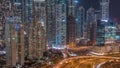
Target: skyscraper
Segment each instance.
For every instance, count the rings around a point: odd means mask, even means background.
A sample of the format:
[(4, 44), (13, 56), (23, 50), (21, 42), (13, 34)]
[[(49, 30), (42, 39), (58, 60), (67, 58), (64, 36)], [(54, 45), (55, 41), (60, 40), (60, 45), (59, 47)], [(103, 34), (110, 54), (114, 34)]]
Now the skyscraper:
[(29, 54), (28, 52), (29, 59), (38, 59), (39, 62), (40, 58), (43, 58), (43, 52), (45, 51), (46, 47), (46, 40), (45, 35), (46, 37), (45, 30), (45, 24), (44, 26), (46, 19), (45, 14), (46, 16), (45, 9), (45, 1), (34, 0), (34, 4), (33, 9), (34, 7), (34, 13), (32, 14), (34, 14), (33, 18), (33, 22), (31, 24), (30, 22), (29, 36), (29, 49), (28, 47), (29, 50)]
[(91, 7), (91, 8), (88, 9), (87, 14), (86, 22), (87, 24), (86, 23), (87, 27), (87, 38), (90, 44), (93, 45), (95, 44), (96, 36), (97, 22), (97, 20), (100, 20), (100, 15), (101, 17), (100, 12), (99, 10), (95, 10), (95, 9)]
[(41, 22), (34, 22), (36, 23), (31, 23), (30, 25), (29, 34), (30, 32), (29, 37), (29, 46), (28, 50), (29, 48), (28, 52), (29, 50), (28, 54), (28, 58), (32, 60), (37, 59), (38, 61), (42, 58), (44, 58), (43, 55), (44, 51), (45, 53), (46, 47), (46, 39), (45, 35), (46, 37), (44, 26), (43, 27)]
[(33, 2), (35, 1), (31, 0), (21, 0), (21, 5), (22, 3), (21, 7), (22, 7), (21, 13), (22, 11), (22, 17), (21, 15), (22, 22), (23, 22), (25, 26), (24, 27), (24, 36), (25, 34), (24, 38), (25, 36), (25, 42), (24, 40), (25, 46), (25, 57), (28, 58), (29, 50), (29, 36), (30, 32), (29, 34), (30, 24), (33, 23), (33, 14), (34, 16), (33, 11), (33, 5), (34, 7)]
[(75, 9), (76, 11), (76, 7), (78, 3), (78, 0), (67, 0), (67, 11), (68, 15), (72, 15), (75, 16), (76, 14)]
[(115, 43), (116, 37), (116, 26), (114, 22), (109, 22), (111, 21), (107, 22), (103, 22), (105, 26), (105, 44), (111, 44)]
[(87, 28), (87, 38), (89, 41), (90, 43), (91, 39), (91, 31), (92, 25), (95, 21), (95, 17), (94, 12), (95, 11), (94, 8), (92, 8), (92, 7), (88, 9), (87, 12), (86, 18)]
[(101, 46), (105, 44), (104, 41), (105, 43), (105, 31), (104, 30), (105, 26), (102, 21), (101, 23), (101, 20), (98, 20), (97, 23), (97, 28), (96, 32), (97, 30), (96, 35), (96, 45)]
[(98, 21), (97, 24), (97, 30), (96, 43), (98, 45), (113, 45), (111, 44), (115, 43), (116, 39), (116, 27), (114, 23), (109, 21), (110, 22)]
[(67, 47), (70, 48), (77, 46), (76, 45), (76, 28), (75, 17), (74, 17), (71, 15), (70, 14), (67, 18), (67, 39), (66, 37)]
[(89, 25), (90, 24), (94, 22), (95, 20), (95, 14), (94, 16), (95, 9), (91, 7), (87, 10), (86, 21)]
[(84, 25), (85, 21), (85, 9), (81, 6), (79, 7), (77, 7), (79, 8), (75, 10), (77, 10), (76, 13), (76, 20), (75, 18), (76, 24), (76, 38), (80, 39), (82, 36), (83, 38), (84, 28), (85, 23)]
[(11, 67), (13, 67), (19, 64), (20, 65), (22, 66), (24, 63), (24, 56), (25, 58), (24, 53), (25, 53), (24, 48), (24, 28), (23, 24), (19, 23), (20, 24), (16, 23), (18, 24), (10, 23), (11, 24), (6, 23), (5, 26), (5, 37), (6, 41), (5, 39), (6, 43), (7, 55), (7, 65)]
[(8, 3), (9, 7), (8, 11), (10, 12), (6, 13), (6, 16), (7, 20), (6, 18), (5, 29), (5, 38), (6, 44), (5, 42), (7, 53), (7, 65), (11, 67), (18, 65), (18, 64), (22, 66), (24, 63), (24, 52), (25, 54), (24, 47), (24, 26), (21, 18), (22, 16), (22, 11), (21, 11), (22, 9), (20, 7), (22, 2), (20, 1), (16, 1), (12, 0), (14, 1), (5, 1)]
[(55, 5), (56, 1), (54, 0), (46, 0), (46, 32), (47, 42), (50, 47), (54, 46), (56, 43), (56, 24), (55, 11)]
[(102, 18), (100, 18), (104, 21), (108, 21), (109, 19), (109, 6), (110, 0), (100, 0), (100, 4), (101, 8)]
[(56, 47), (65, 47), (66, 45), (66, 28), (67, 18), (66, 20), (67, 15), (66, 12), (67, 14), (66, 7), (67, 9), (66, 0), (62, 0), (57, 2), (55, 10), (56, 10)]
[(67, 0), (68, 12), (67, 11), (68, 15), (72, 15), (75, 16), (75, 5), (74, 0)]
[(0, 47), (2, 52), (4, 45), (5, 47), (4, 43), (5, 44), (4, 40), (5, 34), (4, 30), (5, 26), (4, 24), (5, 22), (5, 18), (4, 20), (5, 16), (5, 12), (8, 10), (4, 10), (4, 11), (2, 10), (6, 8), (2, 6), (5, 6), (5, 2), (0, 2), (0, 6), (1, 4), (0, 9)]

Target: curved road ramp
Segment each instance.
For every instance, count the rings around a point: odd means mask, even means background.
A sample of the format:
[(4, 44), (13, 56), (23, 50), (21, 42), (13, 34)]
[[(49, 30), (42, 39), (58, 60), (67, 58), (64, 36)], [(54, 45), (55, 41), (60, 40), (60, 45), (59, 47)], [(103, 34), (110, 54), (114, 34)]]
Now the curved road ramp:
[(104, 63), (100, 65), (98, 65), (98, 68), (120, 68), (120, 60), (111, 60), (107, 61)]
[(68, 58), (63, 60), (54, 67), (55, 68), (110, 68), (108, 67), (101, 67), (106, 64), (106, 62), (110, 61), (115, 60), (119, 61), (120, 59), (120, 58), (114, 57), (100, 56), (78, 56), (80, 57), (76, 57)]

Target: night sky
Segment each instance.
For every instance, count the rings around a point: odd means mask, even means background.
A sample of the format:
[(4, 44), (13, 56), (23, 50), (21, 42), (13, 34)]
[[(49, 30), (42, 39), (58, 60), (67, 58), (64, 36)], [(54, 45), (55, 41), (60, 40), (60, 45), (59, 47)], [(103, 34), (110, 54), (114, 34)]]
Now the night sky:
[[(120, 0), (110, 0), (110, 19), (116, 18), (120, 20), (120, 6), (119, 8), (120, 4)], [(99, 0), (78, 0), (80, 1), (80, 5), (83, 5), (87, 10), (90, 6), (96, 9), (99, 9)]]

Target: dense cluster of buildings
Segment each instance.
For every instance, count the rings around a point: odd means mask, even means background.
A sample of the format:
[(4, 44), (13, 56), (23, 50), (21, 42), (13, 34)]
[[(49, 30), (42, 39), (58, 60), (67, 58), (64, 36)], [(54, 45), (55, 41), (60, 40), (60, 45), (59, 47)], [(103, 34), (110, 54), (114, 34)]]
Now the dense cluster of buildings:
[(37, 0), (1, 0), (0, 3), (0, 42), (1, 54), (6, 54), (6, 66), (12, 68), (10, 67), (18, 66), (22, 66), (24, 65), (26, 60), (33, 60), (31, 61), (38, 60), (36, 61), (40, 62), (40, 59), (43, 58), (43, 54), (46, 50), (46, 35), (45, 24), (46, 20), (45, 9), (45, 1)]
[(116, 39), (116, 29), (117, 31), (116, 23), (113, 21), (109, 19), (109, 5), (110, 1), (108, 0), (100, 0), (100, 6), (99, 10), (97, 10), (92, 7), (91, 7), (85, 11), (86, 10), (83, 6), (79, 6), (79, 1), (77, 0), (60, 0), (62, 1), (55, 0), (51, 0), (53, 1), (46, 0), (46, 26), (47, 44), (48, 46), (54, 48), (69, 48), (82, 45), (103, 45), (108, 44), (115, 43)]
[(7, 61), (7, 66), (11, 66), (12, 67), (17, 65), (18, 64), (23, 66), (25, 62), (25, 58), (31, 60), (38, 60), (38, 63), (42, 57), (43, 59), (43, 54), (46, 50), (48, 48), (58, 48), (56, 49), (72, 48), (77, 46), (88, 45), (97, 45), (99, 46), (113, 43), (118, 42), (120, 41), (120, 24), (109, 19), (109, 0), (100, 0), (100, 8), (101, 9), (97, 10), (92, 7), (90, 7), (86, 12), (84, 6), (79, 6), (79, 1), (77, 0), (1, 0), (0, 3), (0, 46), (1, 50), (0, 52), (2, 52), (6, 53)]

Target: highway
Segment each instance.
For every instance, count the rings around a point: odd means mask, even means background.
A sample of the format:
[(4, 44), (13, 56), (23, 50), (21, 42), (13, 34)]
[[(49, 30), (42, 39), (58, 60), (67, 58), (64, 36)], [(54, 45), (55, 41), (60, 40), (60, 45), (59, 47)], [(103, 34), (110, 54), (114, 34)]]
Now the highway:
[(106, 63), (108, 61), (104, 61), (106, 62), (103, 62), (97, 65), (96, 68), (100, 68), (101, 66), (102, 65)]
[(52, 68), (99, 68), (101, 64), (105, 63), (104, 62), (109, 60), (120, 59), (120, 58), (115, 57), (101, 56), (77, 56), (79, 57), (75, 57), (67, 58), (63, 60), (54, 67)]

